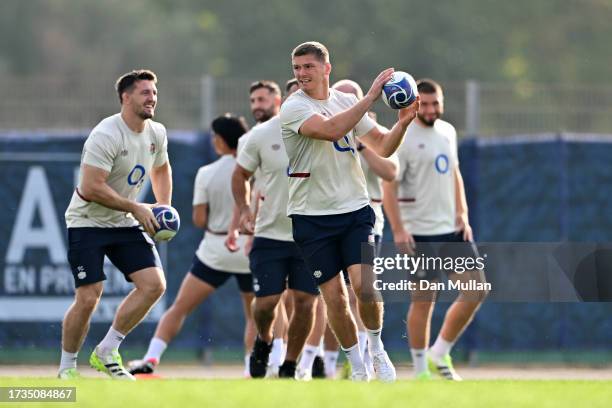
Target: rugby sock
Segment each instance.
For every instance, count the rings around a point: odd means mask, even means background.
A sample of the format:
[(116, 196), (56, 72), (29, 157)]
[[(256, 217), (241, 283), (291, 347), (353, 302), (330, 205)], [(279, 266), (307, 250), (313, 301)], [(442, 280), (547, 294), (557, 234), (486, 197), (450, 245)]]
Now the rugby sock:
[(249, 378), (251, 377), (250, 372), (250, 359), (251, 353), (247, 353), (244, 357), (244, 368), (243, 375), (245, 378)]
[(272, 349), (269, 356), (269, 365), (274, 367), (278, 367), (282, 364), (283, 358), (283, 347), (284, 347), (282, 338), (275, 338), (272, 343)]
[(59, 371), (61, 372), (62, 370), (72, 368), (76, 368), (77, 366), (77, 358), (78, 352), (74, 353), (69, 353), (62, 349), (61, 356)]
[(364, 356), (367, 349), (368, 340), (367, 333), (364, 331), (359, 331), (358, 334), (358, 340), (360, 349), (360, 353)]
[(124, 339), (125, 335), (116, 330), (111, 326), (109, 330), (103, 340), (98, 344), (97, 349), (97, 354), (101, 356), (111, 354), (112, 351), (118, 349), (121, 343)]
[(155, 359), (158, 363), (160, 360), (162, 355), (167, 347), (167, 343), (161, 339), (156, 337), (153, 337), (150, 342), (148, 349), (144, 357), (145, 362), (146, 360)]
[(306, 344), (303, 349), (299, 362), (299, 368), (302, 370), (306, 370), (311, 371), (312, 369), (313, 363), (318, 351), (318, 346), (315, 346)]
[(337, 363), (339, 352), (337, 351), (332, 351), (324, 350), (324, 359), (325, 373), (326, 377), (331, 379), (335, 378), (336, 374)]
[(359, 345), (358, 343), (346, 349), (341, 346), (342, 351), (344, 352), (347, 358), (351, 365), (353, 373), (357, 372), (361, 372), (365, 373), (366, 371), (361, 354), (360, 355)]
[(282, 349), (281, 362), (284, 362), (286, 358), (287, 347), (287, 343), (283, 341), (283, 345)]
[(318, 347), (317, 355), (322, 358), (324, 358), (324, 348), (321, 340), (321, 344)]
[(370, 347), (370, 349), (373, 354), (379, 351), (384, 350), (384, 346), (382, 342), (381, 337), (382, 327), (374, 330), (367, 329), (367, 334), (368, 340)]
[(417, 375), (428, 370), (426, 355), (426, 349), (416, 349), (410, 348), (411, 352), (414, 369), (414, 374)]
[(448, 353), (449, 355), (454, 343), (444, 340), (439, 334), (433, 346), (429, 350), (431, 356), (434, 361), (442, 360)]

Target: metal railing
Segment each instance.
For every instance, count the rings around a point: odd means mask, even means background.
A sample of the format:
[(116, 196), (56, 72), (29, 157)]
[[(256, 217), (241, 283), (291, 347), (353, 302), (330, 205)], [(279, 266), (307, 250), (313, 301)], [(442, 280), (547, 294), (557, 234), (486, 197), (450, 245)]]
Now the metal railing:
[[(446, 111), (445, 119), (453, 123), (461, 135), (496, 136), (562, 131), (588, 133), (610, 133), (612, 129), (612, 86), (588, 85), (509, 83), (466, 82), (444, 82)], [(0, 130), (41, 130), (90, 129), (101, 119), (118, 111), (119, 107), (112, 80), (97, 78), (59, 77), (1, 77), (0, 84), (2, 95), (0, 102)], [(156, 118), (171, 129), (191, 129), (206, 128), (214, 116), (226, 112), (232, 112), (243, 115), (252, 123), (248, 102), (248, 86), (252, 79), (238, 78), (216, 78), (205, 76), (189, 78), (161, 78), (159, 85), (159, 102)], [(379, 102), (374, 108), (381, 123), (390, 126), (396, 119), (395, 113)], [(368, 81), (361, 81), (363, 87), (367, 89)]]

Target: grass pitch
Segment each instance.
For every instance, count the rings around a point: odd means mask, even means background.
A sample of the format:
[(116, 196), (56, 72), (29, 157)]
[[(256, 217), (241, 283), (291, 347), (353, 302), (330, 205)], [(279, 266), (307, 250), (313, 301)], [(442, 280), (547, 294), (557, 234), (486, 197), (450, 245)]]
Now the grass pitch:
[(339, 380), (335, 381), (318, 380), (307, 383), (284, 380), (149, 380), (130, 383), (100, 379), (87, 379), (71, 382), (47, 379), (17, 378), (0, 378), (0, 386), (31, 387), (75, 386), (77, 390), (77, 403), (28, 402), (24, 403), (0, 403), (0, 406), (50, 407), (54, 406), (81, 407), (196, 407), (200, 408), (219, 407), (261, 408), (280, 407), (296, 408), (343, 407), (400, 407), (405, 408), (430, 407), (535, 407), (539, 408), (580, 407), (610, 407), (612, 403), (612, 381), (465, 381), (461, 383), (452, 383), (440, 380), (427, 382), (401, 381), (391, 384), (373, 382), (365, 384)]

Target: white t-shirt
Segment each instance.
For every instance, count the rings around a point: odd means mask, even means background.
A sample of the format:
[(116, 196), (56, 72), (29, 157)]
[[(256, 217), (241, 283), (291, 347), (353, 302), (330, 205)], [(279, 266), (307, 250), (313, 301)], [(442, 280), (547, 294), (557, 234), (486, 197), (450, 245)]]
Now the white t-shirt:
[(355, 211), (368, 205), (369, 199), (367, 194), (365, 178), (361, 169), (356, 149), (356, 138), (368, 133), (376, 124), (366, 113), (352, 131), (336, 142), (315, 139), (299, 134), (299, 129), (306, 120), (317, 113), (329, 117), (346, 110), (357, 103), (357, 97), (331, 89), (327, 100), (317, 100), (310, 97), (300, 89), (290, 96), (281, 107), (280, 116), (283, 140), (289, 159), (289, 189), (288, 214), (319, 215), (341, 214)]
[(406, 229), (414, 235), (435, 235), (451, 233), (455, 231), (455, 188), (453, 172), (458, 163), (456, 132), (453, 125), (438, 118), (432, 127), (425, 127), (414, 121), (408, 127), (404, 141), (397, 152), (400, 163), (398, 175), (399, 184), (398, 189), (398, 199), (402, 220)]
[(255, 226), (255, 236), (284, 241), (293, 241), (291, 219), (287, 216), (288, 184), (287, 170), (289, 162), (281, 136), (280, 117), (276, 116), (253, 128), (238, 155), (237, 162), (240, 166), (249, 171), (254, 172), (259, 169), (260, 187), (261, 198)]
[[(136, 199), (152, 168), (163, 165), (168, 160), (167, 147), (167, 136), (165, 127), (160, 123), (150, 120), (146, 120), (144, 130), (140, 133), (132, 132), (119, 113), (102, 120), (91, 132), (84, 145), (81, 158), (81, 164), (86, 164), (109, 172), (106, 182), (111, 188), (121, 196), (132, 200)], [(104, 228), (129, 227), (140, 225), (129, 213), (108, 208), (100, 204), (84, 200), (79, 194), (81, 179), (79, 185), (73, 194), (69, 205), (65, 213), (67, 228), (86, 227), (100, 227)]]
[[(234, 201), (231, 186), (231, 180), (236, 161), (232, 155), (224, 155), (216, 161), (199, 169), (195, 179), (194, 188), (193, 205), (208, 204), (207, 230), (196, 252), (198, 259), (208, 266), (221, 272), (249, 273), (248, 259), (244, 254), (243, 249), (231, 253), (224, 244), (232, 215)], [(242, 249), (246, 241), (246, 236), (241, 235), (237, 243)]]
[[(370, 167), (364, 157), (360, 153), (361, 166), (365, 176), (368, 194), (370, 198), (370, 204), (375, 213), (376, 219), (374, 227), (374, 234), (377, 235), (382, 236), (384, 227), (384, 215), (382, 205), (383, 194), (382, 185), (382, 180)], [(394, 161), (399, 170), (399, 162), (396, 152), (388, 158)]]

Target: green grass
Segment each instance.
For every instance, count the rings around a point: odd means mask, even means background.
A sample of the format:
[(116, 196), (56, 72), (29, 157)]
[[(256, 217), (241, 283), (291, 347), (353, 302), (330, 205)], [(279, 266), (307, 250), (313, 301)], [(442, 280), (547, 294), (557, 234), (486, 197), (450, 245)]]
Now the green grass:
[(12, 404), (0, 403), (0, 406), (52, 407), (56, 406), (79, 407), (173, 407), (181, 408), (194, 407), (204, 408), (215, 407), (265, 408), (278, 407), (298, 408), (340, 407), (400, 407), (404, 408), (433, 407), (535, 407), (539, 408), (580, 407), (610, 407), (612, 399), (612, 381), (467, 381), (460, 383), (452, 383), (439, 380), (429, 382), (401, 381), (393, 384), (369, 383), (352, 383), (348, 381), (314, 381), (309, 383), (275, 380), (151, 380), (130, 383), (99, 379), (86, 379), (71, 383), (48, 379), (0, 378), (0, 386), (35, 386), (39, 387), (62, 386), (77, 386), (77, 403), (32, 403)]

